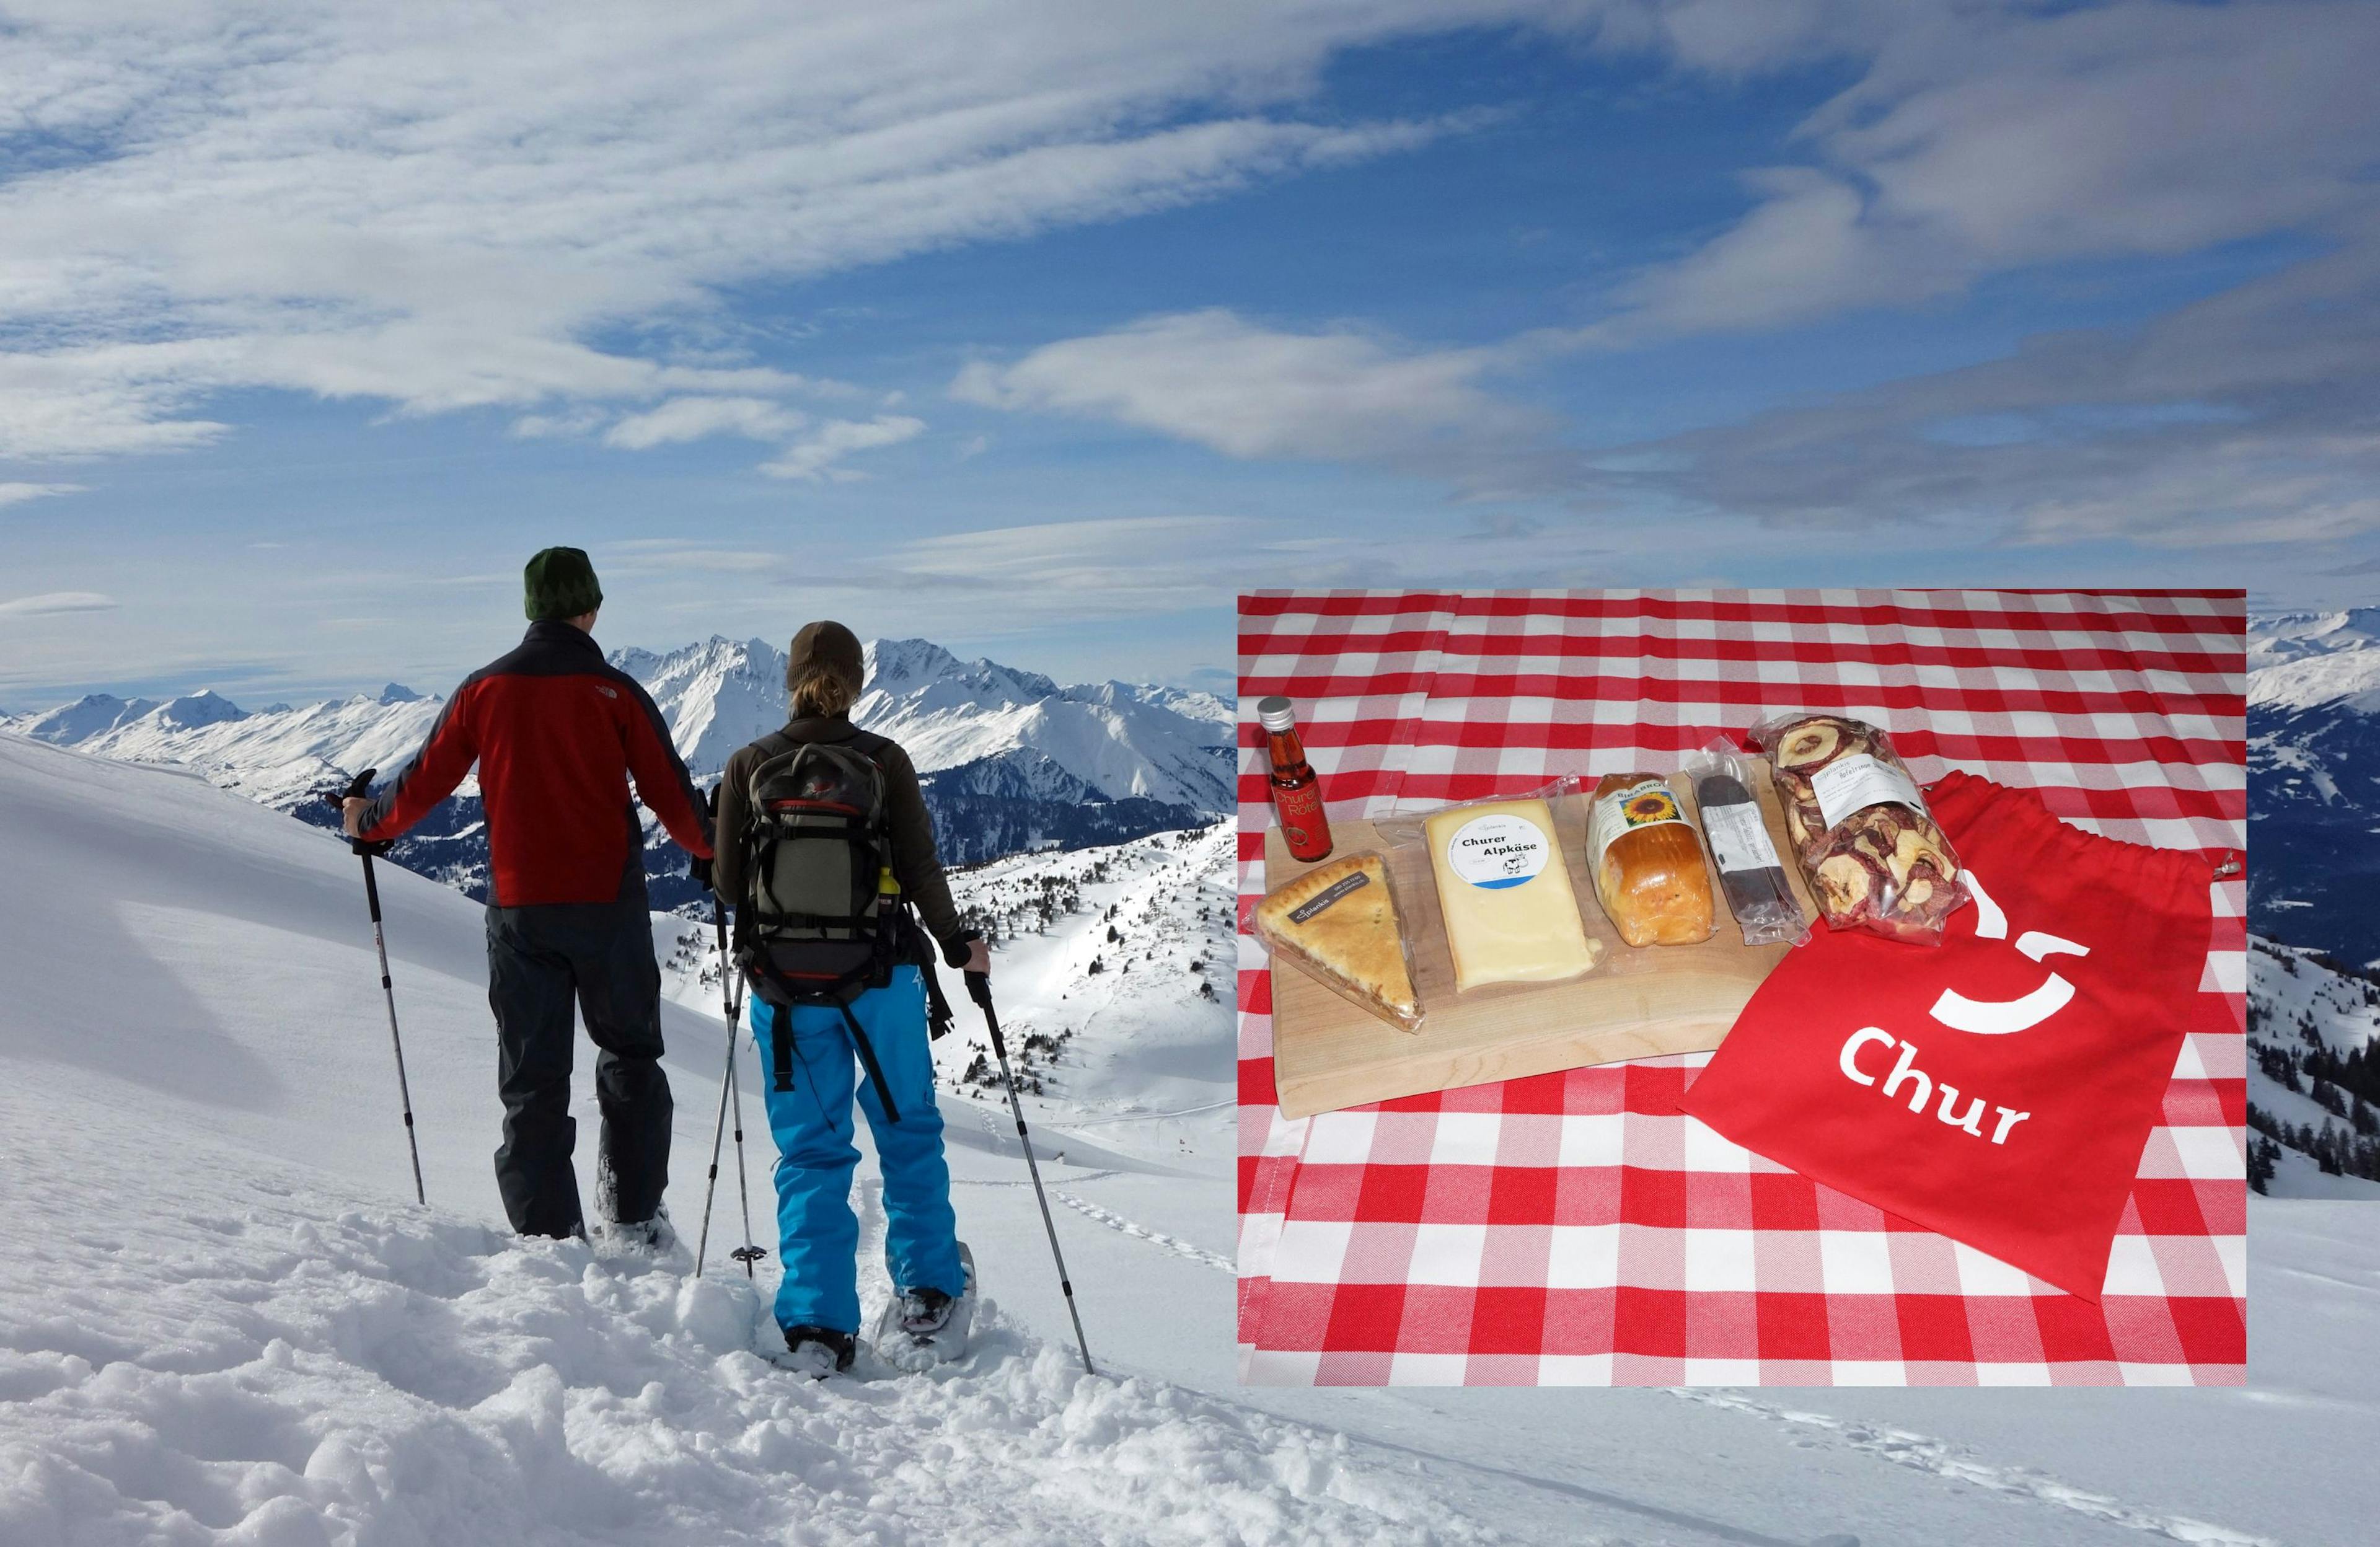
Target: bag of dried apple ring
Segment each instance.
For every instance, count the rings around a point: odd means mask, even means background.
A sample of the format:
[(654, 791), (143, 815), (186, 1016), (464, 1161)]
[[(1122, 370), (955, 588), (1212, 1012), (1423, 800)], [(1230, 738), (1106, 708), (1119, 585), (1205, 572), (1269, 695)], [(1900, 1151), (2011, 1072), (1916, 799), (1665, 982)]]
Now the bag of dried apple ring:
[(1970, 900), (1956, 854), (1927, 810), (1924, 794), (1881, 729), (1860, 720), (1818, 713), (1802, 713), (1767, 718), (1749, 734), (1750, 745), (1767, 755), (1798, 863), (1830, 930), (1867, 932), (1911, 943), (1939, 945), (1949, 916)]

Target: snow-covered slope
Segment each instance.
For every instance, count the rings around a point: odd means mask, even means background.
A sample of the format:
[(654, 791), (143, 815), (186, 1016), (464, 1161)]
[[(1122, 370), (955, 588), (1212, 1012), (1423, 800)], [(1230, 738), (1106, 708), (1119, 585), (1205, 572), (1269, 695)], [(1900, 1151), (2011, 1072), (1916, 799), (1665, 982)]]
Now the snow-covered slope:
[[(867, 691), (854, 713), (859, 723), (902, 741), (921, 772), (946, 859), (967, 863), (1028, 849), (1104, 843), (1198, 823), (1231, 810), (1232, 711), (1209, 695), (1115, 683), (1076, 688), (984, 660), (964, 662), (925, 640), (869, 642)], [(392, 683), (377, 695), (249, 713), (210, 690), (159, 704), (99, 696), (7, 725), (29, 736), (121, 761), (179, 763), (275, 808), (327, 822), (312, 796), (367, 767), (392, 774), (419, 747), (443, 703)], [(784, 721), (784, 653), (765, 641), (716, 639), (664, 653), (631, 649), (612, 657), (650, 688), (697, 779), (715, 780), (730, 752)], [(395, 861), (469, 891), (485, 884), (487, 852), (471, 781), (397, 847)], [(681, 859), (650, 827), (653, 893), (666, 906), (693, 901)]]
[(2249, 871), (2251, 925), (2270, 936), (2318, 948), (2354, 964), (2380, 963), (2380, 608), (2325, 614), (2290, 614), (2251, 620), (2247, 732), (2253, 862)]
[[(2357, 1204), (2257, 1200), (2251, 1280), (2253, 1390), (1724, 1393), (1240, 1390), (1233, 1383), (1230, 1111), (1184, 1112), (1230, 1082), (1229, 1029), (1188, 984), (1229, 891), (1220, 837), (1160, 838), (1096, 855), (985, 867), (963, 884), (1017, 927), (995, 950), (995, 982), (1012, 1029), (1084, 1011), (1027, 1106), (1100, 1378), (1081, 1374), (1013, 1129), (989, 1093), (946, 1099), (956, 1206), (987, 1285), (979, 1347), (941, 1374), (797, 1384), (760, 1360), (770, 1283), (718, 1271), (739, 1229), (728, 1162), (707, 1277), (504, 1236), (487, 1157), (498, 1130), (478, 908), (419, 877), (386, 876), (389, 935), (432, 1208), (413, 1206), (356, 861), (329, 838), (170, 770), (110, 762), (0, 735), (0, 1163), (12, 1231), (0, 1261), (0, 1541), (15, 1547), (206, 1543), (690, 1547), (752, 1542), (1538, 1542), (1759, 1547), (1959, 1541), (2011, 1546), (2364, 1541), (2370, 1504), (2346, 1479), (2380, 1443), (2380, 1236)], [(673, 1004), (663, 1014), (679, 1109), (672, 1212), (697, 1221), (723, 1036), (716, 1018)], [(764, 1233), (769, 1175), (756, 1103), (746, 1114)], [(860, 1195), (871, 1248), (881, 1221), (866, 1162)], [(870, 1249), (862, 1279), (871, 1304), (886, 1291)]]
[(2252, 935), (2248, 995), (2250, 1127), (2280, 1150), (2264, 1190), (2282, 1197), (2362, 1197), (2380, 1201), (2380, 979), (2347, 969), (2313, 952)]
[[(1235, 912), (1232, 866), (1235, 834), (1226, 822), (1113, 846), (1018, 856), (954, 873), (951, 881), (962, 912), (994, 942), (999, 962), (998, 1005), (1015, 1071), (1027, 1090), (1027, 1120), (1045, 1131), (1158, 1160), (1222, 1163), (1233, 1149)], [(657, 914), (669, 997), (702, 1014), (720, 1013), (720, 958), (711, 924)], [(956, 1012), (955, 1032), (936, 1045), (937, 1066), (950, 1091), (989, 1109), (1003, 1103), (983, 1022), (963, 997), (958, 975), (941, 974)], [(1001, 1128), (1006, 1119), (977, 1116)]]

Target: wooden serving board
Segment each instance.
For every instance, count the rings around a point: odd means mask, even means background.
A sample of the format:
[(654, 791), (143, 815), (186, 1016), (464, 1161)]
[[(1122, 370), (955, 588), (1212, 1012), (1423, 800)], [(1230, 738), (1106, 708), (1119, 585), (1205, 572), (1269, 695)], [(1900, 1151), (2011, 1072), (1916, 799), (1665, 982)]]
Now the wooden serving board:
[[(1745, 946), (1715, 872), (1710, 875), (1718, 928), (1711, 940), (1691, 945), (1631, 948), (1622, 943), (1600, 907), (1587, 868), (1584, 816), (1586, 795), (1556, 802), (1556, 825), (1588, 936), (1604, 944), (1604, 958), (1589, 973), (1560, 984), (1495, 985), (1458, 994), (1427, 853), (1418, 841), (1392, 848), (1369, 822), (1333, 822), (1334, 857), (1372, 848), (1387, 854), (1427, 1023), (1411, 1034), (1372, 1017), (1285, 959), (1276, 958), (1271, 977), (1273, 1053), (1278, 1104), (1286, 1116), (1300, 1117), (1342, 1107), (1629, 1058), (1717, 1048), (1746, 1001), (1791, 946)], [(1817, 912), (1792, 860), (1779, 806), (1763, 764), (1750, 782), (1797, 899), (1815, 929)], [(1313, 867), (1290, 856), (1277, 826), (1267, 834), (1266, 874), (1268, 890)], [(1690, 779), (1673, 774), (1668, 782), (1700, 831)]]

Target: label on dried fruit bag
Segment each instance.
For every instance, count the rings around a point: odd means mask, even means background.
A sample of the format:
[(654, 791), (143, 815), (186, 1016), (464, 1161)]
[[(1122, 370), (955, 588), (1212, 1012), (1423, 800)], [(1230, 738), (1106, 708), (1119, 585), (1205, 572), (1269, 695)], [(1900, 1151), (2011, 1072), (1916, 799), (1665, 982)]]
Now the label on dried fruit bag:
[(1780, 861), (1756, 804), (1705, 805), (1702, 810), (1706, 833), (1714, 859), (1722, 871), (1740, 872), (1781, 869)]
[(1480, 817), (1461, 826), (1448, 840), (1445, 859), (1453, 874), (1470, 884), (1489, 890), (1520, 886), (1544, 871), (1551, 855), (1548, 835), (1531, 822), (1518, 816), (1500, 813)]
[(1673, 795), (1661, 779), (1648, 779), (1623, 789), (1616, 790), (1595, 801), (1591, 809), (1588, 837), (1594, 865), (1600, 866), (1607, 848), (1621, 835), (1633, 828), (1684, 821)]
[(1840, 759), (1811, 774), (1809, 782), (1827, 827), (1831, 829), (1863, 809), (1878, 804), (1894, 802), (1925, 813), (1926, 808), (1918, 788), (1903, 770), (1862, 752)]

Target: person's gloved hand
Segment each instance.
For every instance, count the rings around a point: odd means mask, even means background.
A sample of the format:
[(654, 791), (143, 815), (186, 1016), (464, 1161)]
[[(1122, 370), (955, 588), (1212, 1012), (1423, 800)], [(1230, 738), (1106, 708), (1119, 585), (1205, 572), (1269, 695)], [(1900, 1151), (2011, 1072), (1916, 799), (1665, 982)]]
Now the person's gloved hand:
[(715, 864), (714, 859), (689, 855), (688, 873), (705, 892), (714, 891), (714, 873)]
[(988, 977), (990, 968), (989, 950), (978, 931), (968, 930), (958, 940), (943, 943), (943, 954), (946, 964), (968, 974)]
[(341, 800), (342, 822), (343, 830), (347, 836), (358, 839), (361, 837), (361, 822), (371, 803), (369, 799), (349, 795)]

